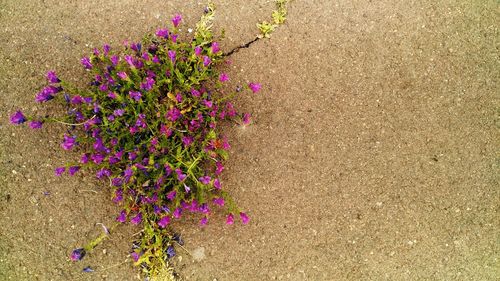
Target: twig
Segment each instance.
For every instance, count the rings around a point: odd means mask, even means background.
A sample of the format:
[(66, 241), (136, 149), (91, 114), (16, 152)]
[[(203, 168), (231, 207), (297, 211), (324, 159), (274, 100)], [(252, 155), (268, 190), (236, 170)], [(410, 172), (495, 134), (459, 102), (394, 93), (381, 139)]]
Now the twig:
[(52, 118), (49, 119), (59, 123), (72, 126), (77, 126), (86, 124), (88, 122), (96, 117), (96, 115), (93, 115), (91, 118), (81, 123), (78, 123), (74, 124), (65, 122)]

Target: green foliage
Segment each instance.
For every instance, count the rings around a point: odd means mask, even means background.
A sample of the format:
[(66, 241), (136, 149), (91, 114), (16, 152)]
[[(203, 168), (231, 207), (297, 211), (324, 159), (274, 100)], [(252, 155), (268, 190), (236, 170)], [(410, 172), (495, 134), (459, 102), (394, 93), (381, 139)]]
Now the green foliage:
[(277, 27), (285, 22), (287, 13), (286, 4), (290, 1), (286, 0), (276, 0), (275, 3), (276, 7), (274, 11), (272, 13), (272, 17), (273, 21), (272, 22), (264, 21), (260, 23), (257, 24), (258, 30), (259, 28), (260, 34), (257, 36), (260, 38), (270, 38), (271, 35)]

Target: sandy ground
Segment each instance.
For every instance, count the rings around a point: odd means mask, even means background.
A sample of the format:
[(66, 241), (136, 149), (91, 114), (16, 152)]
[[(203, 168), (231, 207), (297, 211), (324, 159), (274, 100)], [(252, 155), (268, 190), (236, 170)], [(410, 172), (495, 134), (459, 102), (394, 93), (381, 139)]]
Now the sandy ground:
[[(255, 123), (250, 127), (227, 130), (233, 149), (223, 183), (252, 218), (249, 226), (223, 226), (222, 216), (216, 216), (208, 227), (199, 230), (194, 220), (176, 225), (187, 241), (186, 247), (196, 258), (184, 253), (175, 259), (177, 271), (187, 280), (496, 280), (500, 274), (499, 176), (500, 40), (498, 26), (500, 10), (498, 1), (430, 1), (297, 0), (290, 6), (287, 24), (276, 31), (270, 41), (260, 41), (232, 56), (233, 63), (227, 70), (234, 85), (250, 80), (264, 83), (262, 94), (242, 96), (236, 101), (240, 108), (253, 112)], [(111, 224), (117, 210), (110, 202), (110, 193), (89, 175), (81, 175), (71, 181), (53, 176), (53, 168), (76, 155), (61, 152), (58, 143), (64, 129), (54, 125), (37, 132), (8, 125), (8, 114), (19, 108), (40, 112), (55, 111), (33, 103), (33, 96), (44, 84), (44, 71), (54, 69), (63, 77), (76, 83), (83, 72), (77, 60), (105, 42), (117, 47), (123, 39), (139, 39), (142, 34), (158, 27), (175, 12), (182, 12), (190, 25), (200, 16), (203, 5), (195, 1), (105, 1), (1, 0), (0, 9), (0, 280), (138, 280), (137, 273), (130, 263), (123, 263), (130, 247), (131, 236), (138, 228), (123, 227), (81, 263), (70, 263), (67, 257), (70, 251), (101, 231), (95, 223)], [(226, 28), (225, 50), (253, 39), (256, 22), (267, 18), (273, 6), (271, 1), (216, 1), (219, 7), (216, 28)], [(81, 269), (88, 264), (97, 270), (93, 273), (82, 273)]]

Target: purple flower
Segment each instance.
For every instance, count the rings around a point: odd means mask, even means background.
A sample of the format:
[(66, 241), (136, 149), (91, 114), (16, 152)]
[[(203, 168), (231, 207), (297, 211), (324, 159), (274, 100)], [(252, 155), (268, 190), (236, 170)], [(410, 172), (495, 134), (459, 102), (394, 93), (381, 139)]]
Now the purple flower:
[(81, 156), (80, 163), (84, 164), (88, 163), (89, 159), (89, 158), (88, 154), (84, 154)]
[(90, 273), (95, 271), (89, 266), (86, 267), (81, 271), (85, 272)]
[(98, 179), (102, 179), (104, 177), (109, 177), (111, 175), (111, 171), (109, 169), (103, 168), (101, 169), (96, 172), (96, 176)]
[(186, 174), (183, 174), (181, 169), (177, 168), (175, 171), (177, 175), (179, 181), (182, 181), (180, 182), (184, 181), (187, 176)]
[(168, 56), (172, 62), (173, 63), (175, 62), (176, 58), (176, 51), (174, 50), (169, 50), (168, 52)]
[(142, 213), (139, 212), (136, 216), (135, 216), (129, 221), (133, 224), (136, 225), (140, 223), (141, 223), (142, 219)]
[(224, 169), (224, 167), (221, 162), (217, 161), (216, 164), (216, 168), (215, 173), (216, 175), (220, 175)]
[(189, 146), (193, 143), (194, 139), (192, 136), (184, 136), (182, 137), (182, 141), (184, 145), (184, 146), (188, 147)]
[(212, 42), (211, 47), (212, 53), (214, 53), (215, 54), (219, 52), (220, 50), (219, 44), (216, 42)]
[(198, 90), (194, 89), (191, 89), (191, 94), (196, 97), (200, 97), (201, 95), (201, 94)]
[(119, 215), (118, 217), (117, 215), (116, 221), (119, 222), (124, 223), (126, 220), (126, 211), (124, 210), (122, 210)]
[(133, 252), (130, 254), (134, 261), (135, 262), (137, 262), (139, 259), (141, 255), (140, 254), (136, 252)]
[(248, 113), (244, 113), (242, 119), (243, 124), (246, 125), (250, 124), (250, 120), (251, 122), (250, 118), (252, 116)]
[(141, 99), (142, 95), (140, 92), (134, 91), (130, 91), (129, 94), (130, 98), (134, 99), (135, 101), (139, 101)]
[(261, 87), (261, 84), (257, 83), (249, 83), (248, 85), (251, 90), (254, 93), (258, 93), (256, 92), (260, 91)]
[(108, 90), (108, 86), (106, 84), (102, 84), (99, 86), (99, 90), (104, 92)]
[(201, 213), (205, 214), (209, 214), (210, 210), (207, 203), (204, 203), (200, 205), (199, 208), (198, 208)]
[(24, 123), (26, 120), (26, 118), (21, 111), (16, 111), (15, 113), (11, 115), (10, 120), (11, 123), (14, 124), (18, 125)]
[(85, 256), (86, 252), (84, 248), (80, 248), (73, 250), (70, 256), (70, 259), (73, 261), (78, 261), (82, 259)]
[(165, 164), (164, 166), (165, 170), (165, 176), (169, 176), (172, 172), (172, 169), (169, 164)]
[(94, 55), (98, 57), (100, 54), (99, 49), (98, 48), (94, 48), (93, 51)]
[(167, 112), (166, 117), (169, 120), (173, 122), (174, 122), (179, 118), (181, 117), (181, 113), (180, 110), (174, 107)]
[(195, 55), (197, 56), (201, 55), (202, 49), (200, 46), (196, 46), (194, 49)]
[(182, 20), (182, 16), (180, 14), (176, 14), (172, 19), (172, 24), (173, 22), (174, 27), (177, 27)]
[(206, 68), (211, 62), (211, 59), (207, 56), (203, 56), (203, 63)]
[(130, 55), (125, 55), (124, 57), (125, 61), (129, 64), (130, 67), (135, 68), (133, 57)]
[(213, 184), (216, 189), (220, 190), (221, 188), (221, 183), (219, 179), (215, 179)]
[(202, 103), (208, 108), (212, 108), (213, 104), (213, 102), (208, 100), (203, 100)]
[(177, 219), (181, 218), (182, 213), (182, 209), (180, 208), (176, 208), (173, 213), (173, 217)]
[(159, 224), (160, 228), (164, 228), (169, 224), (171, 220), (170, 216), (166, 216), (162, 217), (158, 222), (158, 226)]
[(65, 168), (63, 167), (59, 167), (55, 168), (55, 174), (56, 176), (60, 176), (65, 172)]
[(54, 98), (54, 95), (53, 97), (54, 91), (50, 89), (52, 88), (46, 87), (48, 88), (45, 88), (41, 91), (35, 96), (35, 100), (40, 103), (48, 101)]
[(174, 190), (172, 191), (170, 191), (167, 195), (166, 197), (170, 200), (172, 201), (175, 197), (176, 195), (176, 191)]
[(243, 224), (248, 224), (249, 220), (249, 217), (245, 214), (247, 213), (241, 212), (240, 213), (240, 217), (242, 221)]
[(228, 216), (227, 214), (226, 224), (228, 225), (232, 225), (234, 222), (234, 216), (231, 212)]
[(84, 102), (85, 100), (80, 95), (76, 95), (72, 97), (70, 102), (73, 104), (80, 104)]
[(221, 197), (219, 198), (215, 198), (213, 199), (213, 203), (219, 206), (223, 207), (225, 202), (225, 200)]
[(120, 59), (117, 55), (112, 55), (110, 59), (113, 65), (116, 66), (118, 63)]
[(148, 91), (152, 89), (155, 83), (155, 80), (149, 77), (146, 77), (145, 80), (145, 82), (141, 83), (140, 88), (144, 90)]
[[(120, 188), (116, 190), (115, 191), (115, 195), (113, 201), (113, 202), (117, 203), (122, 201), (123, 199), (123, 192), (121, 188)], [(123, 210), (122, 212), (124, 212)]]
[(128, 79), (128, 76), (126, 72), (117, 72), (117, 76), (121, 79), (124, 80)]
[(85, 57), (80, 60), (80, 61), (82, 65), (83, 65), (85, 69), (91, 69), (93, 66), (92, 65), (89, 57)]
[(177, 93), (176, 96), (176, 100), (178, 103), (182, 103), (183, 97), (182, 99), (182, 94), (181, 93)]
[(184, 188), (186, 193), (189, 193), (191, 189), (190, 187), (185, 184), (184, 183)]
[(208, 220), (208, 218), (207, 217), (203, 217), (200, 221), (200, 226), (205, 226), (207, 224)]
[(111, 48), (110, 45), (106, 44), (104, 44), (103, 47), (104, 55), (108, 55), (109, 52)]
[(209, 176), (202, 176), (204, 177), (200, 177), (199, 180), (202, 184), (207, 185), (210, 183), (211, 179), (211, 177)]
[(156, 32), (156, 36), (159, 37), (169, 38), (168, 37), (169, 33), (168, 29), (158, 29)]
[(65, 150), (70, 150), (76, 143), (76, 138), (71, 136), (67, 136), (65, 133), (63, 143), (62, 142), (61, 147)]
[(38, 129), (42, 128), (42, 124), (44, 124), (40, 121), (39, 121), (33, 120), (35, 121), (31, 121), (29, 125), (32, 129)]
[(142, 48), (142, 44), (140, 43), (131, 43), (130, 46), (131, 49), (137, 52), (140, 52)]
[(55, 83), (53, 84), (58, 83), (62, 81), (59, 79), (54, 71), (48, 71), (46, 75), (46, 77), (49, 83)]
[(160, 61), (158, 57), (159, 56), (154, 55), (156, 56), (153, 56), (152, 61), (154, 63), (158, 63), (156, 64), (160, 63)]
[(115, 186), (121, 186), (123, 182), (121, 178), (113, 178), (111, 181), (111, 183)]
[(125, 110), (123, 109), (118, 109), (114, 110), (113, 114), (116, 116), (122, 116), (125, 112)]
[(100, 154), (93, 154), (92, 156), (91, 154), (91, 159), (95, 164), (99, 164), (104, 160), (104, 156)]
[(73, 166), (69, 167), (68, 171), (71, 176), (73, 176), (76, 172), (80, 170), (80, 166)]
[(109, 92), (107, 96), (112, 99), (116, 99), (117, 98), (117, 94), (113, 92)]
[(227, 74), (225, 73), (221, 73), (219, 76), (219, 81), (221, 82), (225, 82), (229, 80), (229, 78)]

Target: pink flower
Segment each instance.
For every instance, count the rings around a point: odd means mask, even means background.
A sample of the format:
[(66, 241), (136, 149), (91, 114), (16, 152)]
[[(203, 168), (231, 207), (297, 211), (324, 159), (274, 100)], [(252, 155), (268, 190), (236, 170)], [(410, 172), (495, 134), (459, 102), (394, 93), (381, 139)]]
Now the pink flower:
[(248, 125), (249, 124), (251, 120), (250, 119), (251, 115), (248, 113), (244, 113), (242, 119), (242, 121), (244, 125)]
[(224, 167), (221, 162), (217, 161), (219, 162), (216, 162), (216, 168), (215, 173), (216, 175), (220, 175), (224, 169)]
[(202, 184), (207, 185), (210, 183), (211, 179), (211, 177), (209, 176), (202, 176), (204, 177), (200, 177), (199, 180)]
[(211, 59), (207, 56), (203, 56), (203, 63), (206, 68), (211, 62)]
[(191, 94), (196, 97), (200, 97), (201, 95), (201, 94), (198, 90), (194, 89), (191, 89)]
[(184, 145), (184, 146), (188, 147), (189, 146), (194, 142), (194, 138), (191, 136), (184, 136), (183, 138), (182, 136), (182, 141)]
[(216, 189), (220, 190), (221, 188), (221, 183), (219, 179), (215, 179), (213, 184)]
[(228, 225), (230, 225), (234, 224), (234, 216), (231, 212), (228, 216), (227, 214), (226, 224)]
[(169, 32), (168, 29), (158, 29), (156, 32), (156, 36), (159, 37), (169, 38), (168, 37)]
[(247, 213), (241, 212), (240, 213), (240, 217), (242, 221), (243, 224), (248, 224), (249, 220), (249, 217), (245, 214)]
[(211, 45), (212, 54), (213, 52), (214, 54), (219, 52), (220, 50), (219, 44), (217, 42), (213, 42)]
[(186, 174), (183, 174), (181, 169), (177, 168), (175, 171), (177, 175), (179, 181), (182, 181), (180, 182), (184, 181), (187, 176)]
[(195, 54), (196, 56), (200, 56), (202, 51), (202, 48), (200, 46), (196, 46), (194, 49)]
[(219, 77), (219, 81), (221, 82), (225, 82), (229, 80), (229, 78), (227, 74), (225, 73), (221, 73)]
[(173, 122), (174, 122), (179, 118), (181, 117), (181, 113), (180, 110), (174, 107), (167, 112), (166, 117), (169, 120)]
[(215, 198), (213, 199), (213, 203), (221, 207), (223, 207), (225, 202), (225, 200), (221, 197), (219, 198)]
[(38, 129), (42, 128), (42, 124), (44, 124), (40, 121), (31, 121), (29, 125), (32, 129)]
[(251, 89), (253, 93), (257, 93), (259, 90), (260, 92), (260, 90), (262, 86), (258, 83), (249, 83), (248, 85), (250, 89)]
[(176, 51), (174, 50), (169, 50), (168, 53), (168, 55), (170, 59), (172, 62), (173, 63), (175, 62), (176, 58)]

